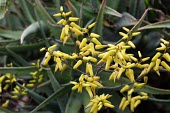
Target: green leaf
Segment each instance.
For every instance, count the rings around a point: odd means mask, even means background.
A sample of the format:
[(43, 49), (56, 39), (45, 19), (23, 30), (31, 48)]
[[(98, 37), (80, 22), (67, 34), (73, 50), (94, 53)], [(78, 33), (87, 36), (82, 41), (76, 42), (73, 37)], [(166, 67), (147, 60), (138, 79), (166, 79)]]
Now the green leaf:
[(14, 31), (8, 30), (0, 29), (0, 36), (10, 39), (16, 39), (16, 40), (20, 39), (20, 37), (23, 31)]
[(157, 102), (165, 103), (169, 103), (170, 105), (170, 100), (168, 99), (159, 99), (153, 98), (149, 98), (149, 100)]
[[(48, 71), (47, 69), (48, 77), (49, 77), (54, 91), (57, 91), (60, 87), (59, 83), (58, 82), (54, 76), (54, 75), (51, 70), (50, 68)], [(49, 66), (48, 67), (49, 69)]]
[[(39, 21), (41, 22), (35, 22), (33, 23), (24, 30), (20, 38), (20, 43), (22, 44), (24, 39), (32, 34), (34, 34), (38, 32), (39, 30), (40, 32), (40, 27), (43, 27), (41, 28), (46, 29), (47, 26), (45, 25), (43, 21)], [(40, 24), (41, 24), (41, 25), (40, 26)]]
[(22, 7), (20, 8), (22, 8), (24, 13), (25, 13), (26, 18), (28, 19), (30, 23), (34, 23), (35, 21), (33, 17), (34, 15), (33, 16), (30, 10), (30, 8), (34, 8), (33, 7), (29, 7), (28, 4), (29, 3), (25, 0), (19, 0), (19, 2)]
[(149, 94), (153, 94), (158, 95), (162, 94), (165, 95), (169, 95), (170, 94), (170, 90), (165, 89), (161, 89), (150, 86), (146, 85), (142, 88), (140, 89), (136, 89), (134, 90), (138, 92), (143, 91)]
[(7, 73), (11, 72), (10, 73), (16, 74), (16, 76), (29, 75), (30, 72), (33, 72), (38, 70), (37, 67), (33, 67), (29, 66), (31, 67), (0, 67), (0, 72), (4, 74)]
[(100, 4), (100, 8), (96, 19), (96, 24), (94, 28), (93, 27), (93, 32), (99, 34), (100, 36), (99, 41), (102, 42), (103, 40), (102, 36), (103, 38), (103, 23), (104, 13), (106, 2), (106, 0), (103, 0), (101, 6)]
[(74, 91), (73, 90), (68, 101), (67, 105), (66, 106), (65, 113), (79, 113), (79, 111), (81, 107), (82, 103), (82, 99), (80, 98), (82, 98), (80, 93), (77, 93)]
[(66, 86), (67, 87), (62, 87), (59, 89), (54, 93), (42, 102), (34, 109), (29, 113), (32, 113), (42, 108), (48, 104), (53, 101), (57, 98), (58, 98), (63, 95), (69, 90), (70, 90), (70, 87)]
[(6, 13), (7, 10), (9, 5), (10, 0), (0, 0), (0, 19), (2, 19)]
[(23, 66), (31, 65), (26, 61), (26, 60), (19, 55), (14, 52), (7, 47), (6, 48), (7, 52), (12, 56), (14, 57), (16, 61), (17, 61)]
[[(41, 48), (45, 46), (46, 46), (45, 43), (45, 41), (40, 41), (42, 42), (39, 42), (31, 44), (26, 44), (20, 45), (8, 46), (9, 49), (15, 52), (23, 52), (37, 50), (39, 51), (40, 49)], [(0, 46), (0, 52), (4, 53), (5, 51), (6, 53), (6, 46)]]
[(137, 29), (141, 31), (142, 30), (150, 29), (163, 28), (170, 28), (170, 20), (166, 20), (166, 21), (157, 22), (153, 24), (150, 24), (139, 28)]
[(112, 15), (118, 17), (122, 17), (122, 14), (121, 14), (115, 10), (107, 6), (105, 6), (105, 12), (104, 10), (105, 14), (107, 14)]

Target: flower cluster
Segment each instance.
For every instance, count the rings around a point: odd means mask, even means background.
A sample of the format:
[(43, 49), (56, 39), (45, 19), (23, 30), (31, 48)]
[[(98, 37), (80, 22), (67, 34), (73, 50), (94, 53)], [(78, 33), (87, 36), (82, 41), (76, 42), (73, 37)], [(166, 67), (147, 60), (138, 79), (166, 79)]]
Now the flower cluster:
[[(45, 57), (42, 62), (43, 65), (46, 66), (52, 57), (56, 64), (55, 71), (64, 71), (67, 66), (69, 66), (73, 69), (81, 72), (79, 79), (74, 81), (70, 81), (71, 84), (73, 84), (72, 90), (77, 90), (81, 93), (84, 87), (89, 95), (91, 99), (89, 103), (86, 108), (92, 105), (90, 113), (97, 113), (103, 106), (113, 108), (114, 106), (106, 99), (110, 98), (110, 94), (105, 94), (98, 96), (96, 93), (96, 89), (99, 87), (103, 88), (104, 86), (99, 82), (100, 77), (98, 75), (100, 71), (111, 72), (109, 79), (115, 81), (120, 79), (124, 75), (130, 80), (130, 84), (133, 84), (133, 86), (125, 85), (120, 91), (121, 93), (128, 92), (127, 97), (123, 97), (121, 102), (119, 108), (123, 110), (129, 105), (132, 112), (134, 112), (134, 109), (142, 102), (140, 101), (148, 99), (148, 95), (144, 92), (138, 92), (141, 93), (137, 96), (132, 97), (132, 93), (135, 92), (135, 89), (143, 87), (147, 83), (148, 79), (147, 75), (151, 70), (155, 70), (158, 75), (160, 75), (159, 72), (160, 67), (162, 67), (169, 71), (170, 71), (170, 66), (165, 62), (170, 62), (170, 56), (167, 51), (170, 46), (169, 42), (161, 38), (161, 47), (155, 49), (158, 51), (153, 58), (147, 57), (143, 58), (142, 54), (139, 50), (136, 57), (133, 53), (128, 53), (127, 50), (130, 49), (136, 49), (136, 47), (132, 40), (136, 36), (140, 35), (140, 32), (133, 32), (124, 26), (123, 29), (126, 33), (120, 32), (119, 33), (122, 37), (121, 41), (114, 44), (104, 44), (99, 41), (100, 35), (90, 32), (90, 29), (94, 27), (96, 23), (91, 23), (87, 28), (81, 27), (77, 24), (79, 18), (75, 17), (70, 17), (71, 12), (64, 12), (62, 5), (60, 8), (60, 13), (54, 14), (55, 18), (59, 16), (62, 18), (57, 24), (62, 26), (62, 30), (61, 32), (60, 39), (66, 47), (69, 39), (76, 44), (75, 52), (69, 54), (62, 51), (56, 49), (58, 45), (53, 45), (47, 48), (43, 48), (39, 51), (46, 51)], [(135, 68), (141, 70), (141, 73), (137, 76), (135, 72)], [(142, 78), (144, 79), (144, 83), (138, 83), (138, 79)], [(85, 69), (81, 70), (81, 66), (85, 66)], [(72, 60), (73, 62), (69, 64), (68, 60)], [(149, 65), (148, 62), (150, 61), (152, 62)]]
[(127, 93), (127, 97), (123, 97), (119, 106), (119, 110), (120, 109), (124, 110), (128, 105), (130, 105), (130, 109), (133, 113), (134, 111), (134, 110), (141, 102), (141, 100), (145, 100), (148, 99), (148, 94), (144, 92), (140, 92), (140, 95), (132, 97), (132, 94), (135, 90), (135, 88), (141, 88), (146, 84), (144, 83), (137, 83), (135, 82), (131, 88), (129, 85), (125, 85), (120, 91), (121, 93), (125, 93), (123, 92), (128, 91)]
[(103, 94), (99, 96), (97, 94), (92, 100), (91, 98), (90, 103), (85, 107), (87, 108), (91, 106), (92, 106), (90, 112), (94, 113), (98, 113), (96, 112), (99, 111), (103, 106), (111, 108), (115, 108), (114, 107), (111, 103), (111, 102), (107, 100), (107, 99), (111, 97), (111, 95), (107, 94), (108, 95)]

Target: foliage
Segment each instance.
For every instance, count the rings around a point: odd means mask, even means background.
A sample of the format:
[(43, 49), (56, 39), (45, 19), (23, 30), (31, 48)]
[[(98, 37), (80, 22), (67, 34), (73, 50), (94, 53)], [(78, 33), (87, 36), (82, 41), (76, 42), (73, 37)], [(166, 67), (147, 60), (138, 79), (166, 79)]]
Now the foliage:
[[(169, 79), (170, 67), (169, 63), (170, 59), (169, 50), (170, 46), (169, 37), (169, 30), (170, 26), (168, 17), (169, 11), (168, 7), (162, 2), (157, 2), (153, 0), (138, 1), (134, 0), (127, 1), (111, 0), (81, 0), (77, 1), (73, 0), (52, 0), (48, 1), (42, 0), (16, 0), (12, 1), (8, 0), (1, 0), (0, 3), (0, 52), (1, 56), (0, 65), (0, 109), (4, 112), (37, 112), (77, 113), (82, 112), (86, 113), (109, 112), (125, 113), (136, 112), (141, 113), (140, 105), (146, 107), (147, 103), (152, 103), (153, 106), (158, 106), (159, 102), (166, 107), (162, 111), (168, 111), (168, 104), (170, 100), (167, 99), (170, 92), (169, 87), (164, 87), (158, 85), (164, 83), (168, 86), (169, 82), (161, 81), (163, 77), (167, 80)], [(161, 82), (156, 83), (156, 78)]]

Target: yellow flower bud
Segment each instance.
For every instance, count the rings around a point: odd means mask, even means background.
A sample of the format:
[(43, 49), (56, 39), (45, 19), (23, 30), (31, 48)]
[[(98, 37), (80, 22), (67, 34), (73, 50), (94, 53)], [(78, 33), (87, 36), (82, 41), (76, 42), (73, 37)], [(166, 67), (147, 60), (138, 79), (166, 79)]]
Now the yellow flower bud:
[(128, 41), (128, 45), (129, 45), (133, 48), (135, 49), (136, 47), (133, 43), (132, 41)]
[(135, 99), (132, 98), (130, 102), (130, 108), (131, 112), (134, 112), (134, 109)]
[(57, 47), (57, 45), (53, 45), (48, 48), (48, 52), (52, 53), (51, 52)]
[(122, 108), (123, 111), (129, 104), (129, 102), (130, 101), (126, 100), (123, 105)]
[(144, 78), (144, 83), (147, 83), (148, 82), (148, 78), (149, 77), (145, 76), (144, 76), (143, 80)]
[(5, 103), (2, 104), (3, 109), (4, 108), (7, 108), (9, 104), (9, 100), (6, 100)]
[(97, 45), (101, 45), (101, 44), (96, 38), (92, 38), (91, 41)]
[(140, 94), (144, 96), (148, 96), (148, 94), (144, 92), (140, 92)]
[(117, 79), (119, 79), (124, 71), (125, 71), (125, 69), (121, 67), (118, 72)]
[(132, 95), (133, 91), (134, 93), (134, 88), (132, 88), (132, 89), (128, 91), (128, 95)]
[(134, 109), (135, 108), (141, 103), (141, 100), (137, 100), (134, 105)]
[(55, 60), (57, 64), (60, 71), (63, 69), (62, 62), (60, 58), (56, 58)]
[(93, 73), (93, 69), (92, 64), (88, 63), (87, 69), (91, 77), (92, 76), (95, 75)]
[(0, 84), (4, 81), (5, 77), (3, 74), (0, 78)]
[(70, 11), (66, 13), (65, 12), (65, 16), (69, 16), (72, 12)]
[(61, 16), (61, 13), (58, 13), (56, 14), (52, 15), (56, 17)]
[(82, 28), (80, 26), (73, 22), (70, 23), (71, 26), (76, 28), (80, 30)]
[(158, 51), (152, 59), (152, 61), (156, 61), (161, 55), (160, 51), (159, 53)]
[(146, 83), (134, 83), (134, 87), (138, 88), (142, 88), (145, 84)]
[(82, 60), (80, 60), (74, 65), (73, 69), (77, 69), (82, 63)]
[(106, 62), (105, 69), (106, 71), (109, 70), (111, 62), (112, 62), (112, 58), (113, 57), (109, 56)]
[(93, 33), (92, 34), (91, 32), (90, 37), (95, 38), (99, 38), (100, 36), (100, 35)]
[(123, 36), (123, 39), (127, 39), (128, 37), (128, 35), (122, 32), (119, 32), (119, 35)]
[(96, 22), (93, 23), (88, 26), (88, 29), (90, 29), (95, 26)]
[(63, 6), (60, 6), (60, 12), (63, 12)]
[(90, 87), (86, 87), (86, 91), (87, 91), (91, 99), (93, 96), (93, 95), (92, 91)]
[[(106, 59), (110, 56), (112, 55), (117, 51), (113, 50), (111, 50), (109, 51), (104, 53), (104, 55), (102, 59)], [(99, 57), (100, 59), (100, 56)]]
[(139, 58), (142, 58), (142, 55), (140, 51), (138, 51), (138, 54)]
[(92, 62), (97, 62), (97, 59), (93, 57), (89, 56), (89, 60)]
[(56, 23), (59, 25), (63, 24), (64, 20), (65, 19), (62, 19)]
[(80, 19), (76, 17), (69, 17), (69, 19), (67, 20), (72, 21), (78, 21)]
[(34, 84), (30, 83), (30, 84), (25, 85), (28, 87), (34, 87)]
[(130, 56), (130, 60), (131, 59), (136, 62), (138, 61), (138, 59), (132, 56)]
[(71, 29), (73, 33), (74, 32), (78, 35), (76, 36), (83, 35), (83, 33), (78, 29), (74, 27)]
[(45, 50), (47, 49), (44, 47), (40, 49), (40, 53), (41, 52)]
[(141, 32), (136, 32), (132, 33), (132, 36), (136, 36), (140, 35)]
[(159, 60), (158, 58), (156, 61), (156, 64), (154, 68), (155, 71), (159, 70), (159, 66), (161, 62), (160, 58)]
[(102, 49), (108, 46), (106, 45), (95, 45), (95, 49)]
[(114, 83), (118, 74), (118, 72), (117, 71), (113, 71), (109, 78), (109, 80), (114, 80)]
[(162, 38), (159, 40), (161, 41), (165, 44), (168, 45), (170, 43)]
[(166, 70), (170, 71), (170, 66), (164, 61), (162, 61), (161, 64)]
[(131, 31), (127, 28), (125, 27), (124, 27), (121, 28), (127, 32)]
[(140, 60), (143, 62), (144, 62), (150, 59), (150, 57), (147, 57)]
[(125, 85), (120, 91), (122, 93), (128, 90), (129, 90), (130, 86), (129, 85)]
[(104, 105), (105, 107), (114, 108), (114, 106), (112, 104), (108, 103), (104, 103)]
[(123, 97), (120, 104), (119, 105), (119, 109), (122, 109), (123, 106), (126, 100), (126, 99), (127, 98)]
[(163, 53), (163, 58), (167, 59), (165, 60), (169, 62), (170, 62), (170, 57), (169, 53), (165, 53), (164, 55)]

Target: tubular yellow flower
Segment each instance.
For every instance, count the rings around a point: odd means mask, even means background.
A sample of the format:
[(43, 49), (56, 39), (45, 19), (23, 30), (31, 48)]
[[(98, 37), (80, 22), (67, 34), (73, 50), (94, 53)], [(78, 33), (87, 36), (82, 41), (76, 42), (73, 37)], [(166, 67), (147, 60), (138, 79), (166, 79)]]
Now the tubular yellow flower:
[(151, 72), (149, 71), (155, 66), (155, 62), (151, 62), (149, 65), (148, 70), (147, 68), (147, 72)]
[(106, 45), (95, 45), (95, 49), (102, 49), (108, 46)]
[(62, 30), (60, 37), (60, 40), (64, 40), (65, 34), (65, 27), (63, 27)]
[(144, 83), (147, 83), (148, 81), (148, 77), (146, 76), (144, 76)]
[(91, 32), (90, 37), (95, 38), (99, 38), (100, 36), (100, 35), (93, 33), (92, 34)]
[(141, 100), (137, 100), (134, 105), (134, 109), (135, 108), (141, 103)]
[(66, 13), (65, 12), (65, 16), (69, 16), (72, 12), (70, 11)]
[(134, 109), (135, 99), (132, 98), (130, 102), (130, 109), (133, 113), (134, 111)]
[(134, 83), (134, 87), (138, 88), (142, 88), (145, 84), (146, 83)]
[(126, 99), (127, 98), (123, 97), (120, 104), (119, 105), (119, 109), (122, 109), (123, 106), (126, 100)]
[(125, 85), (120, 91), (122, 93), (128, 90), (129, 90), (130, 86), (129, 85)]
[(82, 28), (80, 26), (73, 22), (70, 23), (71, 26), (76, 28), (80, 30)]
[(72, 21), (78, 21), (80, 19), (76, 17), (69, 17), (69, 19), (67, 20)]
[(125, 75), (129, 78), (131, 82), (134, 82), (135, 81), (134, 77), (134, 73), (133, 69), (126, 69)]
[(170, 57), (169, 53), (165, 53), (164, 55), (163, 53), (163, 58), (167, 59), (165, 60), (169, 62), (170, 62)]
[(134, 92), (134, 88), (132, 88), (132, 89), (128, 91), (128, 95), (130, 95)]
[(83, 39), (80, 44), (79, 48), (83, 48), (86, 44), (87, 40), (87, 38), (83, 38)]
[(101, 45), (101, 44), (96, 38), (92, 38), (91, 41), (97, 45)]
[(165, 44), (168, 45), (170, 43), (162, 38), (159, 40), (161, 41)]
[(70, 31), (75, 32), (79, 37), (79, 35), (83, 35), (83, 33), (78, 29), (74, 27), (70, 29), (72, 30)]
[(69, 31), (69, 25), (65, 25), (65, 30), (64, 28), (65, 32), (65, 35), (68, 35)]
[(125, 69), (121, 67), (118, 72), (117, 79), (119, 79), (124, 71), (125, 71)]
[(47, 49), (44, 47), (40, 49), (40, 52), (45, 51)]
[(28, 87), (34, 87), (34, 84), (32, 83), (25, 85)]
[(43, 64), (44, 66), (48, 64), (48, 63), (51, 58), (51, 56), (49, 52), (46, 52)]
[(133, 35), (131, 36), (137, 36), (142, 32), (135, 32), (131, 34)]
[(127, 32), (131, 31), (127, 28), (125, 27), (124, 27), (121, 28)]
[(57, 14), (52, 15), (56, 17), (62, 16), (61, 15), (61, 13), (57, 13)]
[(129, 45), (133, 48), (135, 49), (136, 47), (133, 43), (132, 41), (128, 41), (128, 45)]
[(9, 104), (9, 100), (6, 100), (5, 103), (2, 104), (3, 109), (4, 108), (7, 108)]
[(127, 39), (128, 37), (128, 35), (122, 32), (119, 32), (119, 35), (123, 36), (123, 39)]
[(92, 62), (97, 62), (97, 59), (93, 57), (89, 56), (89, 60)]
[(150, 59), (150, 57), (147, 57), (140, 60), (143, 62), (144, 62)]
[(117, 54), (117, 55), (120, 60), (124, 60), (124, 58), (122, 54), (123, 53), (118, 51)]
[(56, 23), (59, 25), (63, 24), (64, 20), (65, 19), (62, 19)]
[(63, 12), (63, 6), (60, 6), (60, 12)]
[(52, 53), (51, 52), (57, 47), (57, 45), (53, 45), (48, 48), (48, 52)]
[(142, 58), (142, 55), (140, 51), (138, 51), (138, 54), (139, 58)]
[(129, 105), (129, 101), (127, 100), (126, 100), (123, 105), (121, 109), (123, 110)]
[(6, 76), (2, 75), (0, 78), (0, 82), (1, 84), (4, 80)]
[(161, 55), (160, 51), (159, 53), (158, 51), (152, 59), (152, 61), (156, 61)]
[(77, 69), (82, 63), (82, 60), (80, 60), (74, 65), (73, 69)]
[(55, 60), (57, 64), (60, 71), (63, 69), (62, 62), (60, 58), (56, 58)]
[[(113, 55), (116, 51), (115, 50), (111, 50), (109, 51), (104, 53), (103, 55), (104, 55), (102, 59), (106, 60), (109, 56)], [(100, 56), (99, 57), (100, 59)]]
[(109, 78), (109, 80), (114, 80), (114, 83), (117, 77), (118, 73), (117, 71), (113, 71)]
[(86, 87), (86, 91), (87, 91), (91, 99), (93, 96), (93, 94), (90, 87)]
[(132, 56), (130, 56), (130, 60), (131, 59), (136, 62), (138, 61), (138, 59)]
[(158, 58), (156, 61), (156, 64), (154, 68), (155, 71), (159, 70), (159, 66), (161, 62), (160, 58), (159, 60)]
[(87, 69), (90, 75), (90, 76), (94, 76), (92, 64), (88, 63), (88, 65)]
[(113, 57), (109, 56), (106, 62), (105, 69), (105, 70), (109, 70), (111, 62), (112, 62), (112, 58)]
[(90, 29), (95, 26), (96, 22), (93, 23), (88, 26), (88, 29)]
[(162, 61), (161, 64), (166, 70), (170, 71), (170, 66), (164, 61)]

